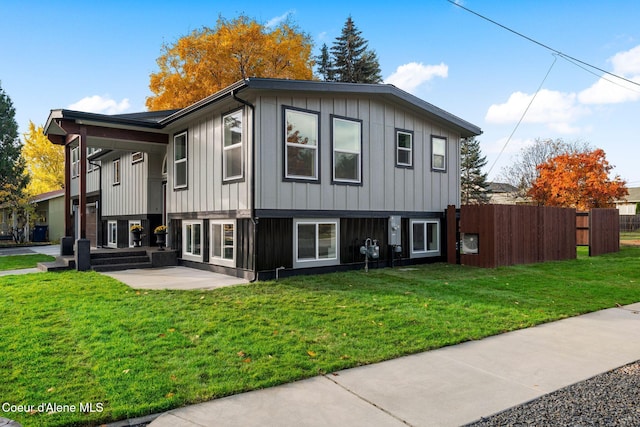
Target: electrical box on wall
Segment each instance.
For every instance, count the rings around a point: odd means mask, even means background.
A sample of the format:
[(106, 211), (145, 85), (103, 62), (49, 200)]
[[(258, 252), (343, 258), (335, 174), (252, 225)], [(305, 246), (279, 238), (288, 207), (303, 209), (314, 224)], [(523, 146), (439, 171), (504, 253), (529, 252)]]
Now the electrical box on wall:
[(399, 246), (402, 244), (401, 239), (401, 216), (389, 216), (388, 233), (388, 245), (395, 246)]

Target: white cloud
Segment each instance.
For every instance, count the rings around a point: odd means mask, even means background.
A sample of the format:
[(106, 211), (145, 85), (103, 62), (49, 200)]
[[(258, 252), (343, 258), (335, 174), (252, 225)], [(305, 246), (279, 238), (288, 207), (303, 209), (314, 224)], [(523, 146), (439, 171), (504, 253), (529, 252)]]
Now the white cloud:
[(266, 28), (272, 28), (277, 26), (281, 23), (287, 20), (289, 16), (295, 13), (295, 11), (291, 10), (290, 10), (281, 15), (273, 18), (268, 21), (265, 25)]
[(385, 81), (385, 83), (392, 84), (408, 92), (411, 92), (424, 83), (436, 77), (446, 78), (448, 75), (448, 66), (443, 63), (436, 65), (425, 65), (421, 63), (413, 62), (399, 66), (394, 73), (389, 76)]
[[(578, 95), (580, 102), (587, 104), (611, 104), (636, 101), (640, 99), (640, 87), (624, 80), (608, 75), (605, 77), (601, 78), (590, 87), (580, 92)], [(630, 79), (640, 83), (640, 75)]]
[[(514, 92), (504, 104), (491, 104), (484, 119), (491, 123), (517, 123), (526, 111), (522, 123), (532, 123), (545, 124), (556, 131), (566, 133), (574, 133), (580, 130), (570, 125), (577, 119), (589, 113), (588, 109), (577, 102), (577, 95), (573, 93), (566, 93), (542, 89), (531, 104), (534, 95), (521, 92)], [(527, 112), (527, 106), (531, 103), (530, 107)]]
[(635, 75), (640, 75), (640, 45), (626, 51), (618, 53), (608, 60), (613, 64), (614, 73), (624, 75), (622, 76)]
[[(580, 92), (578, 96), (580, 101), (585, 104), (611, 104), (636, 101), (640, 100), (640, 86), (610, 75), (605, 75), (590, 87)], [(626, 51), (618, 53), (609, 59), (613, 66), (613, 73), (620, 76), (636, 82), (640, 82), (640, 45)]]
[(108, 96), (103, 96), (95, 95), (86, 97), (68, 106), (69, 109), (80, 111), (105, 114), (118, 114), (124, 112), (130, 108), (129, 100), (126, 98), (119, 102), (112, 99)]

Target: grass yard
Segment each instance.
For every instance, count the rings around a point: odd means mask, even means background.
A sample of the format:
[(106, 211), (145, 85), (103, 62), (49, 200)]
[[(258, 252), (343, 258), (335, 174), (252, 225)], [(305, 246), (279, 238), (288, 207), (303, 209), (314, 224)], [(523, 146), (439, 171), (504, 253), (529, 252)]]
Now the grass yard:
[(55, 257), (50, 256), (42, 254), (29, 254), (27, 255), (14, 255), (4, 256), (0, 257), (0, 271), (12, 270), (17, 269), (33, 268), (37, 266), (37, 263), (42, 262), (54, 261)]
[[(590, 259), (581, 248), (577, 260), (492, 269), (483, 269), (443, 264), (300, 277), (208, 291), (137, 291), (98, 273), (72, 272), (0, 277), (0, 362), (2, 402), (17, 405), (35, 405), (33, 413), (0, 412), (4, 416), (28, 426), (88, 425), (144, 415), (215, 398), (480, 338), (604, 308), (640, 301), (640, 248), (624, 247), (621, 252)], [(37, 404), (54, 402), (66, 406), (65, 411), (37, 413)], [(97, 412), (86, 412), (89, 402)]]

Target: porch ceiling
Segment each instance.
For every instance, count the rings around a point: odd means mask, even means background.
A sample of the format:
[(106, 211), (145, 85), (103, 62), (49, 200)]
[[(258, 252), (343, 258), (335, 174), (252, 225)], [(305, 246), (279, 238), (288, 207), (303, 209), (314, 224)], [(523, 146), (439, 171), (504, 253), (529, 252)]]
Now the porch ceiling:
[(65, 110), (52, 111), (45, 128), (45, 133), (51, 142), (58, 145), (64, 145), (69, 144), (76, 140), (80, 135), (85, 134), (87, 147), (99, 148), (110, 150), (156, 152), (165, 153), (170, 137), (160, 129), (157, 122), (136, 120), (115, 120), (109, 123), (97, 120), (92, 120), (92, 114)]

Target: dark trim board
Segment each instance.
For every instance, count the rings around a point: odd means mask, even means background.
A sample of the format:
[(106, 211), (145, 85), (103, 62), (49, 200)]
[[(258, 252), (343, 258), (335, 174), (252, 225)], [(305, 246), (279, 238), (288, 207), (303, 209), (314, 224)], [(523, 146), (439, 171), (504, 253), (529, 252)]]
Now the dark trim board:
[(343, 218), (387, 218), (391, 216), (400, 216), (404, 218), (444, 218), (443, 212), (393, 211), (365, 211), (343, 210), (287, 210), (265, 209), (256, 209), (256, 217), (261, 218), (316, 218), (320, 217)]

